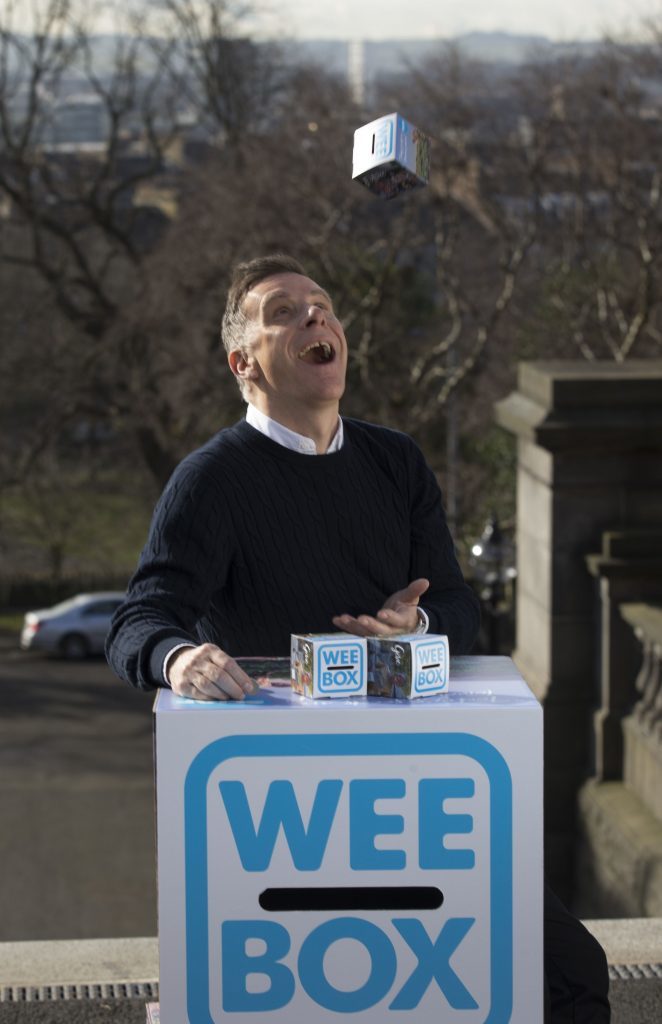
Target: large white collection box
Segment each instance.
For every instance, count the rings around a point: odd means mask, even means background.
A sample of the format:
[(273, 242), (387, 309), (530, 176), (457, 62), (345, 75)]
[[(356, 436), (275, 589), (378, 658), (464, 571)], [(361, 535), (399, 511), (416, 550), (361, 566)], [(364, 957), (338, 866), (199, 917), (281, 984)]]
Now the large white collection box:
[(240, 703), (193, 702), (160, 690), (156, 702), (156, 736), (161, 1024), (271, 1024), (335, 1024), (342, 1019), (372, 1024), (402, 1021), (436, 1024), (541, 1024), (543, 999), (542, 709), (508, 658), (452, 658), (449, 692), (417, 701), (384, 698), (312, 700), (286, 689), (268, 688)]

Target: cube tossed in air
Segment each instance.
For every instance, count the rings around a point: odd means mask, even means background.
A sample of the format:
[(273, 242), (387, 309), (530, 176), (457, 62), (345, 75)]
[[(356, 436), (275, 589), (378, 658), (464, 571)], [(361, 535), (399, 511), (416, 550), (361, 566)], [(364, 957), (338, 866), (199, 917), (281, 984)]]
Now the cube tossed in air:
[(370, 122), (354, 132), (353, 169), (353, 178), (363, 184), (371, 191), (382, 198), (389, 199), (406, 190), (423, 186), (429, 181), (429, 138), (395, 112)]

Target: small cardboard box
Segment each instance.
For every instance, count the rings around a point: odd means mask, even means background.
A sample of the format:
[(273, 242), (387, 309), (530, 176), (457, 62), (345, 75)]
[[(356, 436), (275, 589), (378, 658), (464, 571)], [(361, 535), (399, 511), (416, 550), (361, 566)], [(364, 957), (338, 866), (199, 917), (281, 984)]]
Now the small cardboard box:
[(291, 677), (292, 689), (298, 693), (313, 698), (329, 698), (367, 695), (367, 644), (365, 639), (345, 633), (330, 634), (307, 634), (291, 636)]
[(394, 637), (368, 639), (368, 668), (367, 691), (369, 696), (377, 696), (410, 699), (443, 693), (449, 689), (449, 654), (448, 641), (446, 635), (422, 634), (411, 634)]
[(397, 113), (390, 113), (356, 130), (354, 134), (353, 167), (353, 178), (359, 181), (375, 194), (387, 200), (403, 191), (426, 185), (429, 177), (429, 140), (426, 136)]

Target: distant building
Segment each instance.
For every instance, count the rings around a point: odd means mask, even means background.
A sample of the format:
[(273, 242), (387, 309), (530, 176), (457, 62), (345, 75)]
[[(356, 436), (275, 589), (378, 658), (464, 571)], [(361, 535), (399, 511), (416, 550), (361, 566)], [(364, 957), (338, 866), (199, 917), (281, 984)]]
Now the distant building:
[(56, 101), (53, 105), (50, 119), (44, 130), (44, 146), (47, 148), (64, 146), (68, 149), (74, 149), (78, 147), (103, 146), (107, 143), (110, 132), (110, 124), (107, 110), (101, 99), (93, 93), (78, 93)]
[(364, 60), (365, 48), (365, 43), (361, 40), (353, 40), (348, 43), (348, 80), (352, 97), (357, 106), (362, 107), (365, 101), (365, 64)]

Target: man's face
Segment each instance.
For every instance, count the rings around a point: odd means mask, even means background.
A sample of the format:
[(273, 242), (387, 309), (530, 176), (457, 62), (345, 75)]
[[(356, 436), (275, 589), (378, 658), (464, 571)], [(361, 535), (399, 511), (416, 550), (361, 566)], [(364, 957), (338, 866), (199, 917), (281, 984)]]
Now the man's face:
[(257, 284), (244, 299), (244, 310), (249, 320), (246, 341), (245, 361), (253, 384), (251, 400), (269, 415), (286, 412), (290, 414), (302, 405), (309, 409), (336, 406), (344, 391), (347, 360), (347, 344), (341, 324), (334, 314), (331, 300), (325, 291), (311, 279), (295, 273), (282, 273), (267, 278)]

